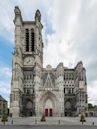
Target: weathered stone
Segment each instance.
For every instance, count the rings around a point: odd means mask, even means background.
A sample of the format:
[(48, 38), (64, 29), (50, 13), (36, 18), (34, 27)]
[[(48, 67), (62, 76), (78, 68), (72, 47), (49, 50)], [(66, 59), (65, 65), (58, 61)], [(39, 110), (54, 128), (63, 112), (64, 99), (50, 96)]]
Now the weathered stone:
[(14, 117), (23, 116), (40, 116), (44, 115), (49, 116), (74, 116), (78, 115), (83, 112), (84, 112), (84, 114), (87, 109), (87, 92), (86, 73), (85, 69), (83, 66), (82, 62), (79, 62), (75, 68), (71, 69), (64, 67), (63, 63), (61, 63), (56, 67), (58, 68), (53, 68), (49, 65), (45, 68), (43, 68), (43, 49), (42, 34), (41, 32), (43, 27), (41, 23), (41, 15), (39, 10), (38, 9), (35, 15), (35, 21), (23, 21), (20, 9), (17, 6), (15, 9), (15, 21), (14, 19), (15, 27), (15, 45), (16, 45), (13, 57), (12, 75), (11, 90), (11, 101), (10, 110), (12, 114)]

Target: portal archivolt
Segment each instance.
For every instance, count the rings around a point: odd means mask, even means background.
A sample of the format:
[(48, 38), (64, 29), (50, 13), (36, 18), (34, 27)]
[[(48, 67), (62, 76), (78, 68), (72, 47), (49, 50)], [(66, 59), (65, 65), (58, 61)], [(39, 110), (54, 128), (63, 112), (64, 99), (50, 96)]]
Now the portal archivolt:
[(56, 105), (57, 101), (56, 96), (52, 93), (48, 91), (49, 92), (47, 92), (44, 94), (42, 96), (40, 100), (41, 104), (40, 102), (41, 107), (40, 105), (41, 109), (40, 110), (42, 111), (40, 112), (46, 116), (50, 117), (55, 115), (56, 109)]

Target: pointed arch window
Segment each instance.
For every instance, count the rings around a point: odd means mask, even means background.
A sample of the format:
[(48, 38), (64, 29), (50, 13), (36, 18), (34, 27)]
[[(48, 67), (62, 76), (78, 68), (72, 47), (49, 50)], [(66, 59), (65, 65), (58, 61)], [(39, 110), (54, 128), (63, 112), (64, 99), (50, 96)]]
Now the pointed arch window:
[(35, 30), (31, 29), (31, 51), (34, 51), (34, 46), (35, 44), (34, 45), (35, 41), (35, 36), (34, 31)]
[(29, 52), (29, 31), (30, 30), (26, 29), (26, 52)]

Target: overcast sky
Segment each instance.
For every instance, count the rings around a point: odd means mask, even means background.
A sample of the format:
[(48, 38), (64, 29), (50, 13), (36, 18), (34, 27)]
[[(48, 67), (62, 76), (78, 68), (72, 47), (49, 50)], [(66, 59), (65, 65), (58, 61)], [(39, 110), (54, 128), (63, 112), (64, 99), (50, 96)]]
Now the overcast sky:
[(13, 22), (14, 16), (14, 7), (18, 5), (22, 13), (23, 20), (34, 20), (35, 11), (38, 9), (41, 11), (42, 19), (42, 23), (44, 27), (43, 30), (44, 53), (44, 67), (48, 64), (52, 64), (52, 68), (57, 66), (59, 62), (63, 62), (64, 66), (72, 68), (75, 67), (78, 62), (82, 60), (87, 73), (87, 83), (89, 102), (90, 102), (97, 105), (97, 0), (0, 0), (0, 94), (4, 97), (9, 101), (11, 75), (12, 63), (12, 54), (14, 46), (14, 26)]

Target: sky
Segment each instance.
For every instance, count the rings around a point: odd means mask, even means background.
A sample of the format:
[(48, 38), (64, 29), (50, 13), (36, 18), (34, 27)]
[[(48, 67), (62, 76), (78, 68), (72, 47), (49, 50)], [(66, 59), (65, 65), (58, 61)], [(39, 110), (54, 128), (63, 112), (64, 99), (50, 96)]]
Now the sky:
[(11, 82), (12, 60), (12, 56), (15, 45), (14, 36), (14, 22), (13, 24), (14, 16), (14, 7), (18, 5), (20, 9), (22, 14), (23, 20), (34, 20), (35, 12), (38, 8), (40, 10), (42, 17), (43, 31), (42, 31), (44, 46), (44, 67), (48, 64), (52, 65), (52, 67), (56, 67), (59, 63), (59, 62), (63, 62), (65, 67), (74, 68), (80, 60), (81, 61), (82, 61), (84, 66), (86, 69), (87, 81), (88, 101), (93, 104), (97, 105), (97, 0), (0, 0), (0, 93), (3, 97), (9, 101), (10, 95)]

